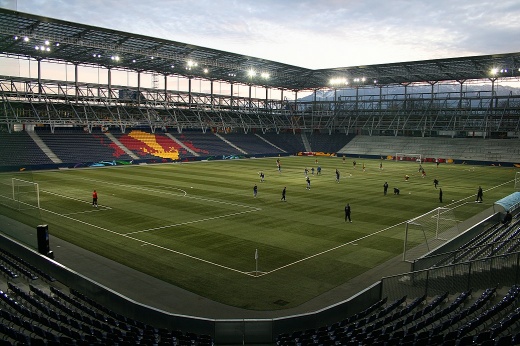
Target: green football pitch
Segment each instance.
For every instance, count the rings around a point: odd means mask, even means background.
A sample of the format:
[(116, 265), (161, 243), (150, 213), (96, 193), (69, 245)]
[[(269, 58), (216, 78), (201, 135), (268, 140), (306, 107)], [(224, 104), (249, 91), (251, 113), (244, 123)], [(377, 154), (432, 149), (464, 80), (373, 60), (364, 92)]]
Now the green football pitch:
[[(441, 206), (452, 208), (457, 220), (464, 220), (488, 208), (497, 200), (514, 192), (515, 168), (498, 167), (425, 163), (426, 178), (420, 176), (418, 163), (357, 159), (357, 167), (353, 167), (353, 158), (318, 157), (318, 164), (315, 157), (280, 157), (282, 172), (277, 171), (276, 158), (250, 159), (64, 170), (5, 173), (0, 175), (0, 213), (30, 225), (47, 224), (52, 235), (186, 289), (219, 302), (248, 309), (271, 310), (297, 306), (402, 253), (405, 228), (404, 222)], [(352, 208), (352, 223), (344, 221), (344, 208), (348, 202)], [(484, 203), (474, 203), (479, 184), (484, 190)], [(99, 193), (99, 207), (93, 207), (91, 198), (93, 189)], [(37, 202), (34, 185), (26, 182), (38, 183), (40, 209), (33, 207)], [(439, 190), (432, 185), (435, 178), (443, 192), (443, 204), (439, 202)], [(305, 167), (309, 170), (311, 188), (306, 190)], [(287, 187), (286, 202), (280, 201), (283, 187)], [(385, 181), (389, 184), (388, 194), (383, 196), (383, 185)], [(258, 187), (258, 197), (252, 197), (255, 183)], [(336, 182), (335, 169), (340, 170), (340, 182)], [(265, 172), (265, 181), (260, 183), (259, 172)], [(400, 195), (393, 195), (393, 187), (400, 188)], [(317, 166), (321, 166), (321, 175), (316, 174)]]

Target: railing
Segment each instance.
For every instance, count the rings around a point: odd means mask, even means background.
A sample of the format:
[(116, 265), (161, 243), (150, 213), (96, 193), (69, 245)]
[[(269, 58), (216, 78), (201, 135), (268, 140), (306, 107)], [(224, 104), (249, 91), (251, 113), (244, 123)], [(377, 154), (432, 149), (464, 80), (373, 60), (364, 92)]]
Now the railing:
[(520, 252), (491, 257), (441, 267), (437, 267), (384, 278), (382, 280), (381, 297), (388, 297), (389, 301), (406, 295), (410, 297), (415, 297), (424, 295), (433, 296), (443, 293), (447, 291), (452, 294), (465, 291), (469, 289), (478, 290), (498, 286), (510, 286), (519, 283), (520, 275)]

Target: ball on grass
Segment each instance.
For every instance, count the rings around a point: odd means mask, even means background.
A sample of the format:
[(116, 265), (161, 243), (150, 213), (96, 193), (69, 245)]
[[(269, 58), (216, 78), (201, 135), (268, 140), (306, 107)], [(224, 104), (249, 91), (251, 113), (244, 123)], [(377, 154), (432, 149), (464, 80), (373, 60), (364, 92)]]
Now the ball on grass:
[(189, 187), (192, 188), (194, 187)]

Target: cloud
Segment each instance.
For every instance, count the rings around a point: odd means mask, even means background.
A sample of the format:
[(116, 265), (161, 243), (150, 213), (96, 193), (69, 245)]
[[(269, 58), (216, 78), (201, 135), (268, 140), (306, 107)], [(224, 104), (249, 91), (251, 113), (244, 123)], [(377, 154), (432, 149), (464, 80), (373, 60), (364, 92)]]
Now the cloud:
[[(517, 19), (520, 15), (520, 3), (515, 0), (493, 2), (486, 0), (461, 1), (445, 0), (430, 1), (424, 0), (313, 0), (290, 1), (284, 0), (212, 0), (185, 1), (181, 0), (156, 0), (149, 2), (138, 0), (92, 0), (88, 1), (70, 0), (26, 0), (18, 2), (18, 10), (25, 12), (181, 42), (268, 59), (309, 68), (321, 68), (418, 60), (510, 52), (516, 50), (520, 43), (520, 25)], [(10, 0), (0, 0), (0, 4)]]

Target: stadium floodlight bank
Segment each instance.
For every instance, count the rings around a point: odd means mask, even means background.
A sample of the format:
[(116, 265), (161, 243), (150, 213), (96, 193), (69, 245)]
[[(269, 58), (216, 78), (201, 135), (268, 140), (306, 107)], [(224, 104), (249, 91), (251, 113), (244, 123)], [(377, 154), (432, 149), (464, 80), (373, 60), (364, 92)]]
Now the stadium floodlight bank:
[(420, 154), (399, 153), (396, 153), (395, 160), (398, 161), (405, 161), (422, 163), (422, 155)]
[(15, 178), (12, 178), (12, 195), (13, 201), (17, 202), (16, 205), (19, 210), (35, 208), (39, 209), (40, 207), (39, 185), (37, 183)]
[(447, 208), (439, 207), (427, 213), (405, 222), (405, 231), (403, 257), (403, 261), (412, 261), (428, 253), (432, 250), (445, 243), (447, 240), (452, 238), (458, 234), (458, 222), (455, 217), (453, 209)]

